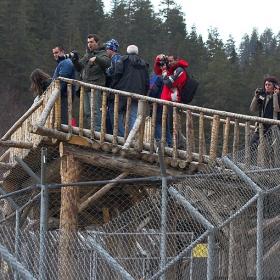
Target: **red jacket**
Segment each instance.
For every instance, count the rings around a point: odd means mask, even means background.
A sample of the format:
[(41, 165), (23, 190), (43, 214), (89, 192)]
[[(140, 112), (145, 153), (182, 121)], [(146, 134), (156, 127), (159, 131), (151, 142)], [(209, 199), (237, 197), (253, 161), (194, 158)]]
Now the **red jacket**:
[(163, 80), (164, 84), (161, 96), (161, 99), (164, 100), (176, 102), (181, 102), (180, 96), (180, 92), (187, 79), (187, 78), (185, 71), (181, 68), (185, 68), (188, 67), (188, 63), (185, 61), (181, 59), (174, 65), (169, 68), (163, 69), (162, 70), (160, 66), (157, 66), (157, 62), (161, 60), (157, 57), (154, 63), (154, 66), (156, 75), (162, 75)]

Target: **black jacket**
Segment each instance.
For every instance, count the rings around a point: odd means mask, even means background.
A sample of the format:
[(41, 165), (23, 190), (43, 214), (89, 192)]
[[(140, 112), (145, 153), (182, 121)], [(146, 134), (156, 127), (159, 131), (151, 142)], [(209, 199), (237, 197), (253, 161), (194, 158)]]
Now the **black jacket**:
[(149, 65), (135, 53), (131, 53), (133, 54), (128, 54), (123, 56), (117, 60), (115, 68), (114, 76), (112, 86), (112, 88), (120, 90), (139, 94), (143, 95), (147, 95), (150, 86), (148, 69)]

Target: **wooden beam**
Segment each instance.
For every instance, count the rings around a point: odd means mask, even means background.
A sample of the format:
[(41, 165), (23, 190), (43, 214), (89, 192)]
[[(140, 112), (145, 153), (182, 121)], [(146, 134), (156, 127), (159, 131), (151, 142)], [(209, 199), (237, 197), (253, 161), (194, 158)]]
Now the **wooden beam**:
[[(111, 154), (101, 153), (96, 152), (91, 149), (83, 149), (79, 147), (67, 145), (64, 145), (61, 151), (61, 156), (73, 154), (73, 155), (76, 160), (96, 166), (109, 168), (119, 172), (127, 172), (133, 174), (138, 174), (142, 177), (149, 176), (161, 175), (160, 165), (148, 164), (141, 161), (128, 158), (117, 157)], [(183, 171), (167, 168), (167, 174), (171, 174), (175, 175), (186, 174), (181, 172)]]
[(37, 123), (39, 127), (40, 126), (44, 126), (49, 115), (51, 111), (54, 106), (55, 102), (57, 99), (60, 93), (60, 90), (57, 88), (55, 88), (52, 93), (52, 94), (47, 103)]
[(0, 140), (0, 146), (5, 147), (11, 147), (25, 149), (31, 149), (33, 147), (33, 143), (21, 141), (5, 140), (6, 141)]
[(41, 98), (38, 102), (34, 103), (22, 117), (15, 123), (1, 139), (2, 140), (7, 140), (22, 124), (35, 110), (41, 106), (43, 102), (43, 98)]
[[(102, 188), (94, 194), (81, 204), (79, 206), (78, 211), (81, 212), (88, 207), (95, 201), (106, 193), (118, 183), (110, 183), (108, 184), (107, 184)], [(121, 174), (114, 180), (124, 179), (130, 174), (125, 172)]]
[[(75, 256), (75, 252), (76, 236), (74, 233), (78, 231), (78, 206), (80, 193), (79, 192), (79, 187), (75, 186), (67, 186), (61, 188), (61, 199), (60, 222), (60, 233), (58, 259), (58, 279), (60, 280), (64, 279), (73, 280), (77, 279), (77, 262)], [(61, 166), (60, 170), (61, 174), (61, 182), (65, 184), (79, 181), (81, 168), (80, 167), (80, 162), (75, 161), (73, 155), (70, 154), (61, 158)], [(73, 273), (69, 274), (68, 266), (70, 266)], [(62, 142), (60, 147), (63, 147)]]
[(30, 133), (34, 133), (42, 136), (46, 136), (57, 139), (58, 140), (64, 141), (68, 141), (71, 139), (71, 135), (70, 134), (55, 130), (56, 129), (52, 129), (37, 125), (32, 125), (30, 124), (28, 128), (28, 130)]

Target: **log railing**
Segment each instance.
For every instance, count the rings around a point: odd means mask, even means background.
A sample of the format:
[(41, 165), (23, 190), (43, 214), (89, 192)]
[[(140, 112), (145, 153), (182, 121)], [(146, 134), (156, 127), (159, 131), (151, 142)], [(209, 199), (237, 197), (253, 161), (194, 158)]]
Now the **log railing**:
[[(45, 143), (54, 144), (58, 141), (67, 141), (71, 143), (85, 143), (85, 145), (101, 145), (104, 150), (122, 149), (123, 153), (133, 150), (141, 155), (143, 159), (150, 160), (154, 157), (155, 146), (156, 109), (158, 104), (163, 107), (162, 126), (162, 136), (161, 140), (165, 155), (170, 158), (172, 166), (184, 168), (188, 162), (209, 163), (214, 163), (216, 159), (228, 153), (243, 149), (249, 150), (250, 140), (255, 122), (260, 122), (260, 135), (263, 135), (263, 124), (280, 125), (280, 121), (222, 111), (165, 101), (145, 96), (88, 84), (78, 81), (60, 77), (48, 88), (37, 103), (33, 104), (29, 110), (18, 120), (0, 140), (0, 145), (11, 148), (0, 159), (3, 163), (9, 156), (9, 163), (14, 163), (13, 157), (18, 156), (24, 157), (32, 147), (36, 147)], [(120, 95), (128, 98), (125, 122), (125, 132), (124, 137), (117, 137), (118, 125), (117, 114), (115, 110), (113, 135), (106, 134), (107, 91), (115, 94), (115, 107), (116, 109)], [(92, 106), (91, 128), (84, 128), (84, 87), (91, 88), (93, 102), (96, 89), (103, 91), (101, 131), (96, 133), (93, 129), (94, 123), (94, 115)], [(78, 126), (72, 127), (73, 106), (71, 98), (68, 98), (68, 125), (61, 125), (60, 98), (60, 81), (68, 82), (68, 97), (72, 95), (72, 83), (80, 87)], [(173, 106), (173, 140), (172, 147), (166, 147), (165, 142), (166, 134), (167, 106)], [(131, 131), (129, 131), (129, 125), (130, 104), (132, 98), (139, 99), (137, 119)], [(184, 149), (178, 149), (178, 130), (184, 142)], [(153, 115), (149, 116), (148, 104), (153, 107)], [(76, 140), (82, 138), (84, 142)]]

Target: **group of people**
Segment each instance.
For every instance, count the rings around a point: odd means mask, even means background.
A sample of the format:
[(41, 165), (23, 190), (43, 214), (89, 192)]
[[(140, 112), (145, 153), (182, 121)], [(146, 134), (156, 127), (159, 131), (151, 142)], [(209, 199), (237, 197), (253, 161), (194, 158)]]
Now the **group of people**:
[[(178, 57), (177, 53), (171, 53), (166, 56), (161, 54), (156, 57), (154, 64), (155, 72), (158, 76), (158, 80), (150, 91), (149, 66), (147, 62), (139, 56), (139, 51), (137, 45), (129, 45), (125, 55), (118, 54), (119, 44), (114, 38), (101, 45), (99, 38), (96, 34), (89, 34), (87, 38), (87, 49), (84, 56), (80, 58), (76, 51), (71, 52), (69, 58), (60, 60), (60, 56), (65, 54), (65, 48), (61, 45), (57, 45), (53, 47), (53, 53), (54, 57), (57, 62), (57, 66), (52, 77), (45, 73), (40, 69), (36, 69), (30, 74), (31, 84), (31, 90), (33, 91), (36, 102), (54, 79), (60, 76), (71, 79), (76, 79), (76, 71), (80, 75), (79, 79), (83, 82), (100, 86), (105, 86), (114, 89), (143, 95), (147, 95), (169, 101), (180, 102), (180, 92), (187, 78), (186, 74), (183, 68), (188, 67), (188, 63)], [(95, 90), (94, 99), (94, 131), (101, 131), (101, 122), (102, 92), (99, 90)], [(106, 132), (112, 134), (114, 125), (114, 102), (115, 94), (108, 93)], [(118, 111), (118, 136), (124, 136), (124, 119), (127, 103), (127, 97), (120, 95)], [(67, 82), (61, 82), (61, 123), (68, 124)], [(84, 101), (84, 112), (88, 126), (90, 129), (91, 117), (91, 88), (85, 88)], [(172, 107), (169, 106), (166, 138), (168, 146), (172, 144)], [(130, 110), (130, 120), (129, 127), (131, 130), (137, 117), (138, 102), (136, 99), (132, 99)], [(156, 131), (156, 138), (161, 138), (161, 123), (162, 105), (158, 105)], [(72, 92), (72, 99), (74, 99), (75, 92), (73, 85)]]

